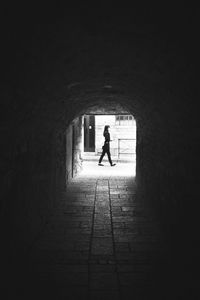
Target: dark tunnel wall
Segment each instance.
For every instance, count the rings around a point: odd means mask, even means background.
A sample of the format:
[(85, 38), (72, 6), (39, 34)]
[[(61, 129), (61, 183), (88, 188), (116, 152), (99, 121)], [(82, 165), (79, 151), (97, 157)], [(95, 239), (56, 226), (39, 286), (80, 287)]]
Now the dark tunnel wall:
[[(137, 124), (137, 195), (163, 224), (164, 232), (168, 234), (170, 242), (183, 245), (185, 231), (192, 241), (197, 242), (197, 229), (199, 225), (196, 214), (196, 202), (197, 180), (195, 179), (198, 132), (197, 100), (195, 96), (195, 72), (194, 55), (185, 44), (182, 35), (176, 36), (162, 27), (146, 24), (131, 24), (131, 17), (128, 24), (121, 22), (124, 26), (102, 23), (95, 28), (81, 25), (71, 18), (70, 20), (33, 26), (25, 40), (22, 32), (20, 36), (11, 37), (7, 46), (9, 50), (4, 68), (5, 72), (1, 93), (2, 132), (1, 179), (1, 218), (5, 253), (10, 249), (14, 257), (31, 246), (52, 210), (59, 201), (59, 193), (64, 190), (66, 175), (65, 165), (66, 147), (66, 130), (72, 120), (92, 105), (106, 105), (115, 102), (125, 106), (135, 116)], [(185, 39), (192, 44), (192, 36), (186, 32)], [(107, 90), (106, 85), (113, 86)]]

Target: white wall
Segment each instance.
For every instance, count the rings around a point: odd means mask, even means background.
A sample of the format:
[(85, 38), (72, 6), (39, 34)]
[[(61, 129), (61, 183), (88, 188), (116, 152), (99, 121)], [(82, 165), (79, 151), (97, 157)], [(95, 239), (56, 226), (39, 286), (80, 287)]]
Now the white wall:
[[(115, 119), (116, 115), (96, 115), (95, 118), (95, 150), (96, 154), (99, 154), (102, 150), (102, 146), (104, 142), (103, 132), (105, 124), (110, 126), (110, 130), (109, 130), (112, 142), (110, 144), (111, 155), (116, 156), (118, 156), (119, 149), (119, 145), (120, 143), (120, 148), (123, 153), (123, 148), (125, 152), (135, 152), (136, 142), (136, 124), (135, 119), (132, 126), (116, 125), (115, 123)], [(124, 158), (131, 156), (127, 154), (121, 154), (119, 157)], [(123, 141), (126, 139), (131, 139), (135, 141)], [(120, 139), (124, 139), (122, 140), (119, 142)], [(131, 154), (132, 157), (134, 155), (132, 154)], [(129, 148), (128, 150), (126, 149)]]

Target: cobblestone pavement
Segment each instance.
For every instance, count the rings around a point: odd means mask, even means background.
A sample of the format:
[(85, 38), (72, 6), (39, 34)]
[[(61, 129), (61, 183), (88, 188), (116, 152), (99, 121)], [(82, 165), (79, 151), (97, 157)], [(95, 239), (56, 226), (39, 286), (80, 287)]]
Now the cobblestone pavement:
[(105, 299), (148, 299), (152, 296), (157, 299), (165, 299), (166, 291), (164, 272), (164, 247), (158, 224), (150, 217), (145, 214), (141, 203), (135, 197), (134, 177), (99, 177), (92, 178), (80, 176), (75, 179), (68, 185), (67, 194), (63, 193), (60, 204), (51, 216), (30, 254), (29, 271), (31, 275), (27, 274), (26, 286), (30, 286), (28, 299), (53, 299)]

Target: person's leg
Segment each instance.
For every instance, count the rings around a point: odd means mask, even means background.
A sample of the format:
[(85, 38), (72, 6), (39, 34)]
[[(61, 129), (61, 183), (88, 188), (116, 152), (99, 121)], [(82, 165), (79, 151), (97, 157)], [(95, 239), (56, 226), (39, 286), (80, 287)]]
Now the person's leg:
[(111, 158), (110, 151), (108, 149), (107, 153), (108, 159), (111, 166), (115, 166), (117, 164), (113, 164)]
[(106, 150), (103, 150), (99, 160), (99, 163), (101, 163), (103, 158), (104, 157), (106, 152), (104, 151)]
[(110, 151), (108, 149), (107, 154), (110, 165), (112, 165), (111, 154), (110, 156)]

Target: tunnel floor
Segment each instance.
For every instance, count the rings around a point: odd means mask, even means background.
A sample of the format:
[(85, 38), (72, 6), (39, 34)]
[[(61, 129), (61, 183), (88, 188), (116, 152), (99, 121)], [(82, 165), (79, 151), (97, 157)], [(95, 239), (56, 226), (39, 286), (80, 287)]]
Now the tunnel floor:
[(94, 159), (96, 160), (83, 160), (82, 165), (82, 169), (79, 176), (86, 177), (102, 177), (108, 177), (106, 178), (113, 177), (122, 177), (126, 178), (130, 177), (134, 177), (135, 175), (136, 166), (135, 161), (123, 161), (113, 160), (113, 163), (117, 165), (111, 167), (107, 159), (107, 158), (102, 161), (103, 166), (98, 166), (98, 158)]
[(144, 211), (142, 203), (136, 198), (134, 177), (104, 176), (85, 177), (84, 173), (71, 181), (68, 186), (67, 193), (63, 192), (59, 206), (54, 211), (31, 251), (27, 265), (28, 270), (21, 284), (28, 290), (28, 297), (24, 294), (26, 299), (133, 299), (148, 299), (152, 296), (157, 299), (168, 299), (166, 285), (166, 251), (158, 223)]

